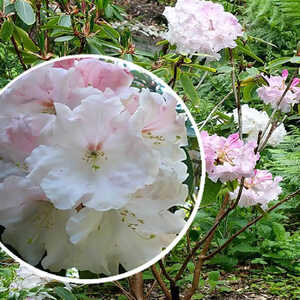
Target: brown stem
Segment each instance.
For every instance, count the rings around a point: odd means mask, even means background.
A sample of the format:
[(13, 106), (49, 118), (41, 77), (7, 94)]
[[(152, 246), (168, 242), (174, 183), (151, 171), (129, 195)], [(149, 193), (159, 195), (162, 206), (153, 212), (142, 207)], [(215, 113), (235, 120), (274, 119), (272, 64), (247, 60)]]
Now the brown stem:
[(240, 100), (240, 82), (241, 81), (237, 80), (237, 89), (236, 86), (236, 79), (234, 63), (234, 59), (232, 51), (232, 49), (229, 49), (230, 59), (232, 67), (232, 74), (231, 72), (232, 78), (232, 86), (235, 99), (238, 113), (239, 136), (242, 141), (242, 114)]
[(165, 268), (164, 264), (162, 260), (160, 260), (159, 263), (160, 267), (162, 271), (162, 273), (166, 278), (166, 280), (167, 278), (169, 282), (174, 282), (174, 279), (171, 278), (167, 272)]
[[(226, 248), (235, 238), (246, 230), (251, 226), (256, 223), (260, 220), (265, 216), (265, 213), (264, 213), (250, 222), (245, 226), (233, 235), (220, 247), (214, 251), (210, 254), (205, 257), (204, 260), (207, 260), (211, 258)], [(266, 213), (269, 213), (275, 209), (282, 204), (286, 202), (291, 199), (300, 194), (300, 189), (297, 190), (297, 191), (289, 195), (285, 198), (272, 207), (267, 210)]]
[(25, 71), (27, 70), (27, 67), (24, 62), (21, 54), (19, 50), (16, 42), (13, 36), (12, 35), (11, 40), (17, 55), (22, 66)]
[(184, 60), (182, 56), (174, 65), (174, 71), (173, 78), (169, 81), (168, 85), (169, 85), (174, 89), (176, 83), (177, 77), (177, 75), (178, 71), (177, 73), (178, 67), (182, 64)]
[(151, 265), (151, 270), (154, 276), (162, 290), (165, 295), (167, 300), (172, 300), (171, 294), (170, 293), (167, 287), (161, 277), (159, 272), (157, 270), (154, 264), (152, 267)]
[(124, 295), (128, 297), (128, 299), (135, 300), (137, 300), (121, 285), (118, 281), (114, 281), (116, 282), (112, 282), (123, 292)]
[(130, 289), (136, 300), (144, 300), (144, 288), (143, 273), (141, 272), (138, 273), (129, 278), (130, 288)]
[(197, 251), (202, 245), (216, 229), (219, 225), (222, 220), (236, 207), (238, 203), (241, 196), (244, 184), (244, 177), (242, 177), (240, 185), (240, 187), (236, 201), (216, 219), (214, 224), (205, 236), (199, 241), (196, 244), (189, 255), (186, 257), (180, 269), (176, 275), (174, 280), (175, 282), (179, 280), (180, 279), (188, 264)]
[[(198, 287), (199, 283), (200, 276), (204, 261), (205, 261), (205, 256), (208, 251), (213, 238), (217, 227), (214, 227), (216, 228), (212, 231), (210, 233), (204, 244), (204, 246), (199, 257), (198, 262), (197, 262), (195, 267), (192, 285), (193, 286), (186, 291), (183, 299), (185, 300), (189, 300), (194, 294)], [(226, 194), (221, 208), (216, 218), (216, 223), (219, 223), (221, 218), (224, 214), (227, 205), (228, 205), (230, 198), (229, 199), (229, 194)]]
[(152, 285), (148, 291), (145, 297), (145, 299), (148, 299), (150, 296), (157, 283), (157, 279), (156, 281), (155, 279)]

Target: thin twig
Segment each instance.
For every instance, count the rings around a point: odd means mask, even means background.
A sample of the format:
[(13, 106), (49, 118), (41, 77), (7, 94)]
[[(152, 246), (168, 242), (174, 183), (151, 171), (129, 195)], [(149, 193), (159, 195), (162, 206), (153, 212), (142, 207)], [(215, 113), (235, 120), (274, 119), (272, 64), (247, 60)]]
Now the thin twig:
[(150, 296), (157, 283), (157, 279), (156, 281), (155, 279), (152, 285), (148, 291), (145, 297), (145, 299), (148, 299)]
[(159, 272), (157, 270), (154, 264), (153, 266), (152, 264), (151, 269), (154, 276), (161, 288), (166, 297), (167, 300), (172, 300), (171, 294), (170, 293), (167, 287), (161, 277)]
[(197, 251), (202, 245), (216, 229), (219, 225), (222, 220), (236, 207), (240, 199), (244, 185), (244, 177), (242, 177), (238, 194), (236, 201), (221, 215), (217, 218), (216, 219), (214, 224), (204, 237), (199, 241), (196, 244), (189, 255), (186, 257), (180, 269), (176, 275), (174, 280), (175, 282), (179, 280), (180, 279), (188, 264)]
[(238, 90), (236, 87), (236, 77), (235, 72), (234, 59), (232, 51), (232, 49), (229, 49), (230, 59), (232, 67), (232, 73), (231, 71), (232, 79), (232, 86), (235, 99), (238, 113), (239, 136), (242, 141), (242, 131), (243, 133), (242, 126), (242, 113), (240, 101), (240, 84), (239, 80), (237, 80), (237, 84)]
[(204, 122), (199, 129), (200, 132), (207, 123), (216, 111), (228, 98), (233, 92), (234, 91), (230, 91), (214, 108), (213, 109), (205, 120)]
[(169, 282), (174, 282), (174, 279), (170, 277), (165, 268), (164, 264), (162, 260), (160, 260), (159, 263), (159, 265), (162, 271), (162, 273)]
[[(187, 289), (184, 296), (183, 300), (190, 300), (193, 295), (198, 287), (199, 283), (200, 276), (204, 261), (205, 256), (209, 249), (211, 243), (214, 236), (215, 230), (216, 232), (217, 226), (210, 234), (206, 240), (205, 243), (195, 267), (193, 279), (191, 288)], [(216, 222), (224, 215), (225, 209), (230, 199), (228, 194), (226, 194), (220, 210), (216, 218)]]
[(136, 300), (135, 297), (133, 297), (121, 284), (117, 281), (112, 282), (122, 291), (124, 295), (128, 297), (128, 298), (132, 300)]
[(246, 230), (251, 226), (256, 223), (260, 220), (268, 213), (269, 213), (275, 209), (282, 204), (286, 202), (291, 199), (300, 194), (300, 189), (297, 190), (297, 191), (289, 195), (285, 198), (272, 207), (268, 209), (265, 213), (256, 218), (250, 222), (245, 226), (233, 235), (220, 247), (214, 251), (210, 254), (205, 257), (205, 260), (207, 260), (211, 258), (224, 249), (239, 235)]
[[(296, 76), (298, 72), (298, 68), (294, 73), (289, 82), (287, 86), (275, 107), (265, 128), (263, 131), (261, 139), (262, 141), (269, 127), (273, 121), (275, 115), (279, 107), (285, 96), (289, 90), (293, 81)], [(259, 152), (262, 148), (261, 145), (259, 145)], [(267, 140), (266, 138), (264, 141), (264, 144), (266, 144)]]
[(12, 35), (11, 40), (17, 55), (22, 66), (25, 71), (27, 70), (27, 67), (24, 62), (21, 54), (19, 50), (16, 42), (13, 36)]

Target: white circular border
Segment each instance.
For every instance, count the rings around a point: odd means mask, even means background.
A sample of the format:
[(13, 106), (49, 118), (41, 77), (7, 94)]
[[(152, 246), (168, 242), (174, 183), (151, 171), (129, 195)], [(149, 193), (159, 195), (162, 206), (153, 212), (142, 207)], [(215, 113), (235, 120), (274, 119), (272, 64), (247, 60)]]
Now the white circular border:
[(166, 87), (167, 92), (177, 99), (177, 103), (180, 103), (191, 122), (196, 135), (201, 157), (201, 180), (195, 206), (191, 215), (182, 230), (169, 246), (164, 249), (160, 254), (144, 264), (134, 269), (121, 274), (108, 277), (93, 279), (82, 279), (70, 278), (52, 274), (41, 270), (33, 266), (19, 258), (0, 242), (0, 248), (16, 261), (29, 269), (34, 273), (41, 277), (48, 278), (65, 283), (88, 284), (97, 284), (115, 281), (123, 279), (133, 275), (146, 269), (153, 265), (169, 253), (183, 237), (192, 223), (199, 208), (203, 193), (204, 190), (206, 169), (204, 151), (199, 130), (190, 112), (183, 101), (172, 88), (167, 85), (164, 81), (154, 74), (138, 65), (128, 61), (108, 56), (91, 54), (82, 54), (80, 55), (76, 55), (66, 56), (51, 60), (40, 64), (27, 70), (7, 84), (4, 88), (0, 90), (0, 95), (18, 80), (30, 72), (58, 61), (75, 58), (93, 58), (106, 60), (110, 60), (119, 65), (124, 64), (132, 66), (132, 68), (148, 75), (163, 86)]

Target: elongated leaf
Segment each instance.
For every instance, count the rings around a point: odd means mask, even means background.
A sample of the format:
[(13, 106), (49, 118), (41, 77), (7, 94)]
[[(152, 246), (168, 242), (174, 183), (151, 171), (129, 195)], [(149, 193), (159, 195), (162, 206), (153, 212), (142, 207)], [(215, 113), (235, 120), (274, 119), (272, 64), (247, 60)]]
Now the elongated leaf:
[(71, 19), (70, 15), (61, 15), (58, 21), (58, 25), (63, 27), (67, 27), (67, 28), (71, 27), (72, 23), (71, 24)]
[(14, 29), (13, 36), (19, 45), (21, 45), (23, 48), (33, 52), (35, 52), (39, 51), (39, 47), (31, 40), (27, 32), (25, 31), (21, 28), (15, 25), (14, 24)]
[(269, 62), (267, 67), (266, 68), (268, 69), (273, 68), (286, 63), (290, 61), (291, 59), (291, 57), (282, 57), (277, 59), (276, 59)]
[(30, 4), (27, 1), (23, 0), (16, 0), (15, 5), (15, 7), (17, 14), (20, 18), (25, 24), (30, 25), (34, 24), (36, 20), (34, 11)]
[(62, 37), (58, 37), (53, 41), (58, 42), (64, 42), (72, 40), (74, 37), (75, 36), (60, 36)]
[(55, 286), (54, 291), (61, 299), (66, 300), (75, 300), (77, 299), (75, 295), (74, 295), (69, 291), (66, 289), (62, 287), (56, 287)]
[(214, 68), (203, 65), (195, 64), (183, 64), (183, 66), (193, 67), (194, 68), (201, 69), (205, 71), (214, 72), (218, 71)]
[(0, 36), (1, 40), (6, 41), (8, 41), (11, 37), (13, 33), (14, 29), (14, 25), (10, 22), (9, 21), (5, 21), (2, 26), (0, 32)]
[(263, 64), (264, 64), (264, 61), (255, 54), (248, 48), (244, 46), (243, 45), (240, 41), (237, 41), (237, 45), (236, 49), (237, 49), (241, 52), (251, 57), (257, 61)]
[(193, 105), (197, 105), (200, 103), (200, 99), (195, 88), (191, 79), (187, 74), (183, 73), (181, 76), (180, 80), (185, 92), (190, 99), (192, 100), (193, 104)]

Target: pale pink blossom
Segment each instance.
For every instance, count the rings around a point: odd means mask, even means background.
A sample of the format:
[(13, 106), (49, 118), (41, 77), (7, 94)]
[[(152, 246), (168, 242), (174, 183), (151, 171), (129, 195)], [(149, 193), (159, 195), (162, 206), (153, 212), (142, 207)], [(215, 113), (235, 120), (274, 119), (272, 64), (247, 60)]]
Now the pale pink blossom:
[(209, 136), (206, 131), (202, 131), (201, 136), (205, 152), (206, 168), (209, 178), (215, 182), (219, 179), (222, 182), (230, 181), (242, 177), (248, 177), (253, 175), (256, 163), (259, 158), (259, 154), (255, 154), (256, 142), (250, 141), (252, 142), (245, 143), (239, 139), (238, 133), (232, 134), (227, 138), (216, 135)]
[(42, 187), (50, 201), (59, 209), (71, 209), (83, 202), (85, 206), (101, 210), (115, 209), (123, 206), (128, 200), (128, 195), (135, 192), (138, 188), (153, 182), (158, 172), (159, 161), (153, 151), (149, 151), (138, 138), (129, 131), (123, 124), (119, 127), (112, 126), (113, 121), (122, 111), (123, 107), (118, 97), (108, 98), (95, 96), (91, 96), (83, 100), (79, 106), (72, 111), (66, 105), (55, 103), (56, 114), (53, 126), (49, 128), (49, 132), (45, 133), (43, 145), (36, 147), (26, 161), (30, 171), (29, 177)]
[(284, 97), (279, 104), (280, 99), (281, 99), (283, 94), (287, 87), (286, 80), (288, 76), (288, 70), (282, 70), (282, 76), (272, 76), (268, 77), (263, 75), (264, 79), (267, 81), (268, 85), (265, 85), (257, 89), (258, 96), (267, 104), (270, 104), (272, 108), (277, 108), (283, 112), (288, 112), (291, 110), (291, 106), (297, 103), (299, 103), (300, 99), (300, 87), (296, 87), (299, 83), (300, 79), (299, 78), (295, 78), (292, 83), (291, 86)]
[(228, 48), (232, 48), (236, 47), (235, 41), (237, 37), (242, 36), (242, 28), (235, 16), (230, 13), (226, 12), (221, 4), (214, 3), (210, 1), (184, 0), (178, 0), (175, 7), (166, 7), (163, 14), (168, 19), (168, 31), (165, 35), (165, 37), (171, 44), (175, 44), (177, 47), (177, 51), (184, 54), (193, 54), (197, 53), (210, 55), (209, 59), (218, 59), (221, 57), (218, 53), (221, 49)]
[[(282, 190), (279, 184), (283, 177), (277, 176), (273, 179), (271, 173), (266, 170), (261, 170), (255, 169), (254, 176), (245, 179), (244, 183), (244, 187), (242, 191), (241, 197), (238, 204), (241, 207), (247, 207), (255, 205), (260, 205), (264, 209), (266, 209), (269, 202), (277, 199)], [(234, 192), (229, 194), (232, 200), (237, 198), (239, 187)]]
[(95, 59), (84, 59), (75, 63), (74, 66), (75, 70), (80, 72), (84, 81), (85, 86), (91, 86), (102, 91), (105, 91), (105, 89), (109, 88), (112, 90), (117, 92), (127, 88), (131, 85), (133, 79), (133, 75), (126, 69), (116, 65), (108, 63)]
[(52, 116), (45, 114), (40, 114), (31, 116), (27, 115), (20, 115), (13, 116), (0, 116), (0, 155), (4, 158), (14, 161), (16, 163), (22, 163), (25, 159), (39, 143), (38, 144), (38, 139), (42, 130), (47, 123), (52, 119)]
[(55, 62), (54, 61), (53, 67), (58, 68), (62, 68), (67, 70), (74, 66), (75, 61), (78, 61), (82, 59), (80, 58), (71, 58), (69, 59), (59, 60)]

